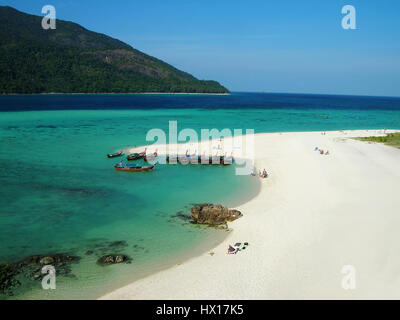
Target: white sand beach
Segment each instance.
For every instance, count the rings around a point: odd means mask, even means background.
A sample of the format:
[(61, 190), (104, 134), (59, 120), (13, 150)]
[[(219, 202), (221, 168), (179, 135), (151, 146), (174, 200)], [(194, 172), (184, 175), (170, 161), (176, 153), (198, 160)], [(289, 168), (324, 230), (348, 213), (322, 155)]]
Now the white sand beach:
[[(203, 254), (184, 263), (142, 279), (101, 297), (103, 299), (400, 299), (400, 195), (400, 150), (381, 144), (370, 143), (349, 139), (351, 137), (382, 135), (384, 130), (356, 130), (358, 131), (331, 132), (275, 133), (255, 134), (255, 163), (257, 171), (265, 168), (270, 174), (269, 178), (261, 180), (262, 186), (259, 195), (237, 208), (245, 215), (228, 226), (233, 229), (223, 243)], [(356, 289), (342, 289), (343, 265), (353, 265), (356, 271)], [(245, 241), (249, 242), (249, 248), (234, 255), (227, 255), (227, 245)], [(330, 155), (321, 155), (313, 149), (317, 147), (329, 151)]]

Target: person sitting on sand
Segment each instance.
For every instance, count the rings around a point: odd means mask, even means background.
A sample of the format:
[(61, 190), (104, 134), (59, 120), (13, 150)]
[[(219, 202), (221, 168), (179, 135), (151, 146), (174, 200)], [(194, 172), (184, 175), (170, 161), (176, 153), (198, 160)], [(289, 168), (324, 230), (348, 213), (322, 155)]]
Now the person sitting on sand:
[(230, 245), (229, 244), (228, 251), (227, 253), (230, 254), (236, 254), (238, 250), (238, 248), (235, 248)]
[(329, 155), (329, 151), (328, 149), (325, 153), (325, 155)]
[(321, 155), (322, 155), (324, 154), (324, 150), (321, 149), (319, 150)]
[(268, 174), (264, 168), (263, 173), (263, 178), (265, 178), (269, 175)]

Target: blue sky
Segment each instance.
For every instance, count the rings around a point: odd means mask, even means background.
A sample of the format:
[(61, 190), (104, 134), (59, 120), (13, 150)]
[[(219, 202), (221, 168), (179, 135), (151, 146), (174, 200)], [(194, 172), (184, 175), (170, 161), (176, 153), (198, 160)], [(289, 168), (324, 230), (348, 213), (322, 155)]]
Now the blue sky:
[[(6, 1), (0, 0), (0, 5), (9, 5), (25, 12), (41, 15), (42, 5), (53, 4), (57, 11), (57, 18), (76, 22), (88, 29), (115, 37), (146, 53), (161, 59), (201, 79), (215, 79), (233, 91), (251, 91), (350, 94), (400, 96), (400, 1), (396, 0), (301, 0), (260, 0), (239, 1), (213, 0), (192, 1), (188, 0), (109, 1), (101, 0), (48, 0), (44, 1), (20, 0)], [(344, 30), (341, 26), (341, 8), (347, 4), (356, 7), (357, 30)]]

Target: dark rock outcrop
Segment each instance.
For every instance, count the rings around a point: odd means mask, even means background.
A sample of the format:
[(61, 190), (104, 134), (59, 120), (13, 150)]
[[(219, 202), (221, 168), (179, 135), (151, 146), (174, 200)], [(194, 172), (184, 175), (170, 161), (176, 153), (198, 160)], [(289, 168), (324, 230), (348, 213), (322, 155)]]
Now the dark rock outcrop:
[(12, 268), (16, 270), (20, 273), (26, 278), (34, 280), (39, 280), (44, 276), (41, 272), (43, 266), (47, 265), (51, 265), (55, 267), (57, 275), (70, 275), (71, 271), (71, 264), (79, 262), (80, 257), (62, 253), (56, 253), (58, 254), (44, 255), (33, 255), (26, 258), (13, 264), (12, 263)]
[(212, 226), (219, 226), (235, 220), (242, 216), (241, 212), (237, 210), (232, 209), (228, 209), (228, 208), (218, 204), (217, 205), (211, 204), (198, 204), (191, 208), (192, 223), (197, 224), (206, 224)]
[(21, 278), (26, 278), (32, 280), (40, 280), (44, 276), (41, 272), (43, 266), (47, 265), (51, 265), (55, 267), (57, 275), (71, 276), (71, 263), (77, 263), (80, 259), (80, 257), (58, 252), (57, 254), (45, 255), (32, 255), (14, 263), (0, 265), (0, 293), (4, 293), (12, 295), (12, 289), (21, 284)]
[(79, 261), (81, 257), (75, 256), (74, 256), (62, 253), (58, 253), (60, 254), (44, 255), (33, 255), (26, 258), (14, 264), (14, 267), (21, 268), (25, 266), (36, 265), (52, 265), (56, 267), (59, 266), (63, 266), (67, 264), (68, 263), (75, 263)]
[(12, 295), (12, 289), (20, 284), (20, 282), (14, 278), (18, 275), (18, 270), (16, 270), (7, 264), (0, 264), (0, 293), (6, 294), (8, 295)]
[(132, 260), (131, 259), (129, 256), (121, 254), (110, 254), (112, 255), (107, 255), (103, 256), (98, 259), (97, 263), (101, 265), (106, 265), (124, 263), (128, 263)]
[(50, 265), (54, 263), (54, 261), (53, 257), (47, 256), (42, 258), (41, 258), (39, 262), (42, 265)]

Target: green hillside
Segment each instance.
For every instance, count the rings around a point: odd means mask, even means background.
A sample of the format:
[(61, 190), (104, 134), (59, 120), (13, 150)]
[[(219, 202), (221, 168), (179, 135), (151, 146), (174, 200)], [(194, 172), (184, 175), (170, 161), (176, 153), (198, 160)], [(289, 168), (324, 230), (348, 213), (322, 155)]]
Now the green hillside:
[(26, 14), (9, 7), (0, 6), (0, 93), (4, 94), (15, 93), (122, 93), (159, 92), (212, 93), (225, 93), (230, 92), (217, 82), (199, 80), (187, 73), (183, 72), (164, 62), (141, 52), (122, 42), (102, 34), (90, 31), (75, 23), (57, 20), (56, 30), (44, 30), (41, 26), (42, 17)]

